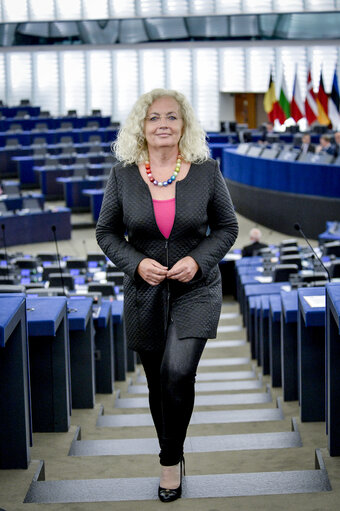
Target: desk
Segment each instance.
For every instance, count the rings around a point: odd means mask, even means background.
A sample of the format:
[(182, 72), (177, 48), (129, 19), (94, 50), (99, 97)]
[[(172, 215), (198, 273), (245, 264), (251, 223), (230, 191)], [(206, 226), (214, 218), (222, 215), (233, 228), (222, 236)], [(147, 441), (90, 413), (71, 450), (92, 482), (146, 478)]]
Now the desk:
[(232, 143), (222, 142), (210, 142), (209, 145), (210, 152), (213, 159), (217, 159), (220, 163), (222, 159), (222, 154), (224, 149), (231, 149), (236, 147)]
[(68, 177), (57, 178), (57, 182), (62, 183), (64, 194), (64, 199), (67, 207), (71, 208), (72, 211), (88, 209), (90, 208), (90, 201), (87, 195), (81, 193), (86, 189), (103, 189), (107, 182), (109, 176), (91, 176), (81, 177), (74, 176)]
[(98, 220), (104, 195), (105, 190), (103, 188), (99, 189), (85, 189), (81, 192), (86, 196), (89, 197), (90, 202), (90, 206), (93, 220), (96, 223)]
[(127, 371), (134, 371), (135, 367), (135, 352), (127, 348), (125, 334), (123, 310), (124, 305), (122, 300), (115, 300), (111, 302), (114, 334), (114, 349), (115, 371), (115, 381), (125, 381)]
[(93, 408), (95, 404), (95, 377), (94, 354), (94, 332), (92, 314), (92, 298), (78, 297), (68, 299), (68, 319), (70, 343), (71, 378), (72, 396), (72, 408)]
[(259, 341), (259, 346), (260, 358), (263, 374), (264, 375), (270, 374), (270, 359), (269, 336), (269, 311), (270, 307), (269, 302), (269, 295), (261, 295), (260, 300), (260, 318)]
[(56, 178), (64, 177), (68, 177), (73, 174), (73, 170), (71, 165), (65, 165), (61, 166), (57, 165), (54, 167), (34, 166), (33, 169), (38, 177), (39, 185), (42, 192), (45, 196), (46, 200), (63, 200), (63, 187), (62, 183), (58, 182)]
[(281, 349), (282, 371), (282, 377), (283, 397), (284, 401), (293, 401), (298, 400), (298, 362), (297, 358), (298, 354), (297, 341), (298, 300), (297, 291), (293, 290), (289, 293), (281, 293), (282, 310), (281, 333)]
[(327, 363), (326, 367), (327, 391), (327, 417), (326, 417), (328, 429), (328, 448), (331, 456), (340, 456), (340, 411), (339, 407), (340, 397), (340, 302), (340, 284), (326, 284), (326, 359)]
[(12, 118), (14, 117), (21, 111), (27, 112), (28, 115), (33, 116), (39, 116), (40, 112), (40, 107), (33, 106), (29, 105), (19, 105), (17, 106), (2, 106), (0, 107), (0, 111), (1, 115), (7, 118)]
[(331, 221), (327, 221), (326, 226), (326, 231), (318, 235), (319, 244), (322, 245), (325, 243), (335, 241), (339, 241), (340, 239), (340, 222)]
[(94, 317), (95, 335), (95, 363), (96, 385), (96, 393), (112, 393), (114, 389), (114, 354), (113, 331), (112, 314), (111, 303), (108, 301), (103, 301), (100, 307), (99, 314)]
[(33, 149), (29, 146), (25, 147), (21, 146), (11, 148), (11, 147), (0, 147), (0, 177), (3, 178), (5, 177), (16, 178), (18, 177), (18, 170), (17, 163), (14, 158), (22, 156), (28, 156), (33, 154)]
[(42, 194), (38, 193), (31, 193), (28, 195), (23, 196), (21, 195), (1, 195), (0, 198), (0, 202), (4, 202), (6, 204), (7, 210), (12, 211), (17, 210), (21, 210), (23, 207), (23, 199), (26, 198), (37, 198), (42, 209), (44, 208), (44, 197)]
[(244, 287), (245, 302), (245, 306), (244, 310), (246, 317), (246, 325), (248, 325), (247, 316), (248, 318), (248, 305), (249, 297), (252, 296), (267, 295), (278, 294), (286, 288), (290, 287), (289, 282), (276, 282), (278, 283), (273, 283), (265, 284), (267, 283), (259, 284), (246, 284)]
[(33, 432), (64, 432), (69, 430), (71, 409), (70, 402), (70, 374), (69, 347), (66, 316), (66, 297), (33, 297), (27, 299), (27, 314), (29, 345)]
[[(263, 272), (259, 272), (254, 266), (252, 271), (250, 270), (247, 271), (246, 268), (242, 267), (237, 275), (237, 292), (239, 299), (240, 307), (240, 311), (243, 316), (245, 326), (247, 320), (245, 312), (246, 310), (246, 302), (247, 300), (245, 294), (245, 286), (251, 284), (258, 285), (262, 285), (261, 280), (260, 280), (263, 276)], [(268, 280), (273, 281), (270, 276)], [(266, 284), (271, 283), (270, 281)]]
[(0, 424), (0, 469), (26, 469), (30, 461), (30, 438), (31, 434), (30, 411), (29, 381), (28, 366), (26, 311), (26, 304), (24, 295), (12, 295), (0, 294), (0, 413), (1, 417)]
[(224, 177), (237, 182), (254, 187), (304, 195), (312, 195), (338, 198), (340, 195), (340, 180), (338, 167), (330, 164), (313, 164), (293, 161), (293, 162), (266, 159), (239, 154), (235, 150), (227, 149), (223, 149), (223, 164), (222, 169)]
[[(28, 244), (48, 241), (53, 242), (53, 234), (51, 230), (52, 225), (56, 225), (57, 240), (71, 239), (71, 211), (67, 208), (57, 208), (51, 211), (33, 212), (22, 215), (1, 216), (1, 223), (5, 225), (6, 233), (6, 242), (7, 246), (22, 244)], [(3, 240), (1, 236), (0, 241), (0, 247), (3, 247)]]
[(281, 337), (280, 333), (281, 329), (281, 297), (278, 295), (269, 295), (269, 305), (270, 309), (269, 316), (269, 344), (270, 370), (272, 385), (272, 387), (281, 387), (282, 383), (281, 358)]
[(302, 288), (298, 290), (298, 351), (300, 416), (302, 422), (321, 421), (325, 421), (325, 306), (319, 307), (311, 307), (304, 298), (307, 297), (325, 297), (325, 288)]

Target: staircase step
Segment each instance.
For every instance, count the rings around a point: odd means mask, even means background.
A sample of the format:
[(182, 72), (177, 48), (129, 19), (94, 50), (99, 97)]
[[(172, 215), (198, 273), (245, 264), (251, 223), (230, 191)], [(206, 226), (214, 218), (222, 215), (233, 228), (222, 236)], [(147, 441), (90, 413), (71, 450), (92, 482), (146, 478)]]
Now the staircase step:
[[(257, 377), (255, 371), (227, 371), (225, 372), (198, 372), (196, 378), (196, 382), (207, 381), (240, 380), (244, 380), (253, 379)], [(135, 380), (137, 384), (142, 383), (146, 383), (146, 378), (143, 374), (138, 374)]]
[[(279, 399), (277, 408), (254, 409), (219, 411), (204, 411), (200, 412), (194, 411), (191, 420), (191, 425), (236, 422), (270, 421), (283, 420), (284, 418)], [(103, 415), (103, 411), (98, 417), (96, 427), (127, 427), (152, 426), (153, 422), (150, 414), (125, 414)]]
[(218, 340), (216, 341), (210, 340), (206, 343), (205, 349), (226, 348), (237, 347), (241, 347), (246, 345), (248, 341), (242, 340)]
[[(265, 392), (261, 393), (233, 394), (200, 395), (195, 397), (195, 407), (224, 405), (228, 406), (233, 405), (244, 405), (251, 404), (268, 403), (272, 401), (272, 398), (270, 392)], [(143, 398), (119, 398), (115, 399), (114, 408), (149, 408), (149, 401), (147, 397)]]
[(227, 333), (239, 331), (242, 331), (243, 327), (240, 325), (222, 325), (217, 327), (217, 333)]
[[(186, 476), (183, 481), (183, 487), (182, 498), (187, 499), (267, 495), (277, 495), (303, 493), (311, 493), (331, 491), (331, 486), (320, 452), (317, 455), (318, 462), (316, 470), (304, 470), (269, 472), (222, 474)], [(40, 470), (35, 476), (25, 497), (24, 503), (56, 503), (107, 502), (153, 500), (157, 499), (157, 491), (160, 479), (154, 477), (140, 478), (88, 479), (82, 480), (64, 480), (44, 481), (44, 465), (42, 461)]]
[(248, 357), (229, 357), (227, 358), (216, 358), (208, 359), (210, 358), (201, 359), (201, 360), (198, 367), (224, 366), (239, 365), (243, 365), (250, 364), (250, 358)]
[[(184, 448), (185, 453), (251, 450), (267, 449), (296, 448), (302, 446), (301, 438), (295, 421), (293, 418), (293, 431), (289, 432), (263, 433), (221, 435), (214, 435), (187, 437), (185, 441)], [(79, 427), (70, 448), (69, 456), (84, 456), (129, 455), (154, 454), (159, 454), (159, 444), (157, 438), (142, 438), (94, 440), (80, 440), (80, 429)]]
[(237, 318), (241, 319), (241, 315), (238, 313), (237, 312), (233, 313), (223, 313), (223, 311), (220, 315), (220, 320), (226, 320), (237, 319)]
[[(244, 380), (220, 382), (216, 382), (196, 383), (195, 388), (196, 393), (204, 392), (225, 391), (235, 391), (244, 390), (259, 389), (263, 387), (262, 378), (257, 380)], [(148, 394), (148, 387), (145, 385), (130, 385), (127, 390), (128, 393), (135, 394)]]

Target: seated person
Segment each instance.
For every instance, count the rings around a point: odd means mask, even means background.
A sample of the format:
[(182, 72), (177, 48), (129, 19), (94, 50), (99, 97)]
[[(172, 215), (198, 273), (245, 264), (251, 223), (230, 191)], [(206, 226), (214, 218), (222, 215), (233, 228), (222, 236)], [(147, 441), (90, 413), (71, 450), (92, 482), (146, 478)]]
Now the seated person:
[(262, 131), (262, 135), (258, 142), (261, 144), (266, 144), (268, 143), (267, 139), (267, 135), (273, 133), (274, 131), (274, 126), (273, 122), (269, 121), (263, 125), (261, 126), (260, 131)]
[(336, 157), (340, 156), (340, 131), (336, 131), (338, 132), (335, 132), (334, 137), (335, 144), (334, 145), (335, 151), (335, 155)]
[(243, 247), (242, 252), (242, 257), (250, 257), (254, 255), (257, 255), (258, 251), (262, 249), (262, 248), (266, 248), (268, 245), (261, 242), (260, 241), (262, 234), (259, 228), (252, 228), (249, 233), (251, 243), (250, 244)]
[(334, 145), (331, 144), (331, 137), (328, 135), (321, 135), (320, 138), (319, 144), (316, 148), (316, 154), (327, 154), (334, 155), (335, 153), (335, 149)]
[(300, 154), (315, 153), (315, 147), (311, 142), (311, 138), (310, 134), (306, 133), (302, 136), (301, 149), (301, 150)]

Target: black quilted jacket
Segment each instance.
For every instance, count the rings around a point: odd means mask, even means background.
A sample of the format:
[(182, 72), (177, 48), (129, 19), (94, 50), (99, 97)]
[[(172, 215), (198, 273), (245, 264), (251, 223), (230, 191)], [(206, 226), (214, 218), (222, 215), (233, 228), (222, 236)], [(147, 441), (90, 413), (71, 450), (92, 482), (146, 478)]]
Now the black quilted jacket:
[[(215, 338), (221, 307), (222, 296), (220, 275), (218, 264), (234, 243), (238, 233), (238, 226), (232, 202), (224, 180), (216, 161), (210, 159), (201, 164), (192, 164), (186, 178), (176, 182), (176, 212), (173, 228), (167, 241), (160, 231), (155, 220), (151, 194), (136, 165), (124, 166), (120, 163), (113, 167), (108, 181), (96, 230), (98, 244), (106, 255), (124, 273), (124, 313), (128, 346), (135, 350), (160, 350), (164, 346), (168, 309), (174, 319), (179, 338), (192, 337)], [(151, 286), (140, 277), (136, 270), (141, 260), (146, 257), (152, 258), (171, 268), (179, 259), (189, 255), (195, 259), (200, 269), (188, 284), (168, 279), (156, 286)]]

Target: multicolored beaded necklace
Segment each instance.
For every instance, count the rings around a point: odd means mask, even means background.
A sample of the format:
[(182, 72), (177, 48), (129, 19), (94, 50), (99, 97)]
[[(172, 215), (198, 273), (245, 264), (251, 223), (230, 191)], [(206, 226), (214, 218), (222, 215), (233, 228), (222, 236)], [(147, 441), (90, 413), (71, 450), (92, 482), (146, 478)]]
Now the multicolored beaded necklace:
[(146, 172), (150, 181), (151, 182), (156, 186), (162, 187), (163, 186), (167, 186), (173, 183), (175, 180), (180, 170), (182, 160), (180, 154), (178, 154), (177, 157), (176, 166), (174, 171), (172, 175), (169, 179), (162, 182), (163, 181), (158, 181), (152, 176), (150, 162), (148, 161), (145, 162), (145, 166)]

